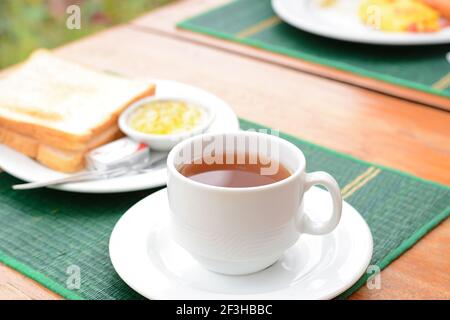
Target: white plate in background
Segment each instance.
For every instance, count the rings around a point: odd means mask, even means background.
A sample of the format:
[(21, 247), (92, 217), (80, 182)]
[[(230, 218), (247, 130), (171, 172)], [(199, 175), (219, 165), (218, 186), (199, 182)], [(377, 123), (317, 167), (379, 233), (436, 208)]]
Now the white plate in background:
[(438, 32), (428, 33), (400, 33), (386, 32), (375, 30), (363, 24), (358, 15), (358, 11), (360, 0), (337, 0), (335, 5), (323, 8), (320, 4), (322, 0), (272, 0), (272, 6), (277, 15), (287, 23), (302, 30), (318, 35), (335, 39), (362, 43), (388, 45), (412, 45), (443, 44), (450, 43), (450, 26)]

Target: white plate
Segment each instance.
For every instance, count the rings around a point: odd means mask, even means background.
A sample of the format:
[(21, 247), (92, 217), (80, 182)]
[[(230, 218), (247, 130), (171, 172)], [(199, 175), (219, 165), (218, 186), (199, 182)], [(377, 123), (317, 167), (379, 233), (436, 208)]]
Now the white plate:
[(335, 6), (324, 8), (320, 6), (321, 0), (272, 0), (272, 6), (277, 15), (283, 20), (291, 25), (308, 32), (335, 39), (355, 42), (375, 44), (394, 45), (417, 45), (450, 43), (450, 26), (436, 33), (390, 33), (374, 30), (363, 24), (358, 16), (358, 7), (361, 0), (338, 0)]
[[(350, 287), (365, 273), (371, 259), (373, 246), (371, 232), (365, 221), (353, 207), (344, 202), (342, 218), (338, 227), (331, 233), (325, 236), (303, 235), (293, 247), (286, 251), (283, 257), (275, 264), (260, 272), (244, 276), (229, 276), (217, 274), (204, 269), (182, 248), (173, 241), (168, 231), (169, 215), (167, 191), (163, 189), (142, 200), (126, 212), (115, 226), (110, 239), (110, 257), (113, 265), (119, 275), (129, 286), (142, 295), (151, 299), (294, 299), (332, 299)], [(329, 212), (331, 208), (331, 201), (326, 191), (314, 187), (305, 194), (305, 209), (317, 212)]]
[[(179, 98), (193, 99), (211, 107), (216, 109), (216, 115), (215, 120), (206, 132), (226, 132), (239, 130), (239, 125), (237, 117), (229, 105), (218, 97), (201, 89), (188, 85), (174, 81), (158, 80), (153, 80), (157, 87), (156, 96), (168, 97), (172, 94)], [(164, 162), (162, 165), (144, 174), (116, 178), (110, 179), (66, 184), (54, 187), (52, 188), (71, 192), (94, 193), (112, 193), (134, 191), (147, 189), (162, 186), (166, 184), (166, 167)], [(50, 169), (42, 165), (28, 157), (0, 143), (0, 168), (12, 175), (27, 182), (32, 182), (60, 178), (68, 175)]]

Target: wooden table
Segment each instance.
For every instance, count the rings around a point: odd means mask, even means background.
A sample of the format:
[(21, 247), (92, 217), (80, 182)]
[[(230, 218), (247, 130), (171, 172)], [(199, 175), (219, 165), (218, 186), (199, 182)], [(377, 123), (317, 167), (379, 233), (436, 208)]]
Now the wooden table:
[[(371, 85), (349, 85), (345, 79), (348, 75), (279, 55), (176, 29), (174, 23), (226, 1), (222, 0), (183, 0), (159, 9), (129, 23), (70, 44), (55, 51), (63, 57), (83, 63), (99, 70), (113, 71), (133, 78), (160, 78), (177, 80), (201, 87), (221, 97), (231, 105), (239, 116), (252, 120), (334, 149), (374, 162), (409, 172), (421, 177), (450, 185), (450, 112), (380, 93)], [(355, 299), (450, 299), (450, 221), (447, 220), (427, 235), (417, 244), (382, 272), (382, 290), (373, 290), (363, 287), (350, 298)], [(0, 265), (0, 299), (60, 299), (57, 295), (5, 266)], [(450, 107), (450, 99), (439, 102)]]

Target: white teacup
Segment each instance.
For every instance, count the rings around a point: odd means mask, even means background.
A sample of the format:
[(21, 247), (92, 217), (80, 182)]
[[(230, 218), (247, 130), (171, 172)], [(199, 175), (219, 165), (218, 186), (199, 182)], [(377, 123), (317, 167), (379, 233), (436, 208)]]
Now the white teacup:
[[(211, 271), (226, 274), (237, 275), (257, 272), (273, 264), (282, 256), (283, 252), (294, 244), (302, 233), (321, 235), (331, 232), (339, 223), (342, 209), (342, 200), (339, 186), (332, 176), (324, 172), (305, 173), (305, 156), (296, 146), (285, 140), (269, 134), (242, 131), (234, 133), (218, 134), (207, 134), (190, 138), (176, 145), (169, 154), (167, 163), (168, 173), (168, 195), (172, 218), (172, 232), (177, 243), (186, 249), (198, 262)], [(181, 174), (178, 169), (187, 162), (202, 158), (206, 150), (224, 153), (261, 152), (251, 149), (263, 144), (270, 145), (272, 150), (277, 150), (276, 159), (292, 173), (289, 177), (268, 185), (244, 188), (219, 187), (197, 182)], [(303, 211), (303, 195), (312, 185), (321, 185), (328, 189), (332, 199), (333, 207), (330, 219), (324, 222), (315, 221)], [(234, 141), (235, 143), (211, 144), (218, 139), (224, 141)], [(256, 139), (257, 145), (248, 142)], [(236, 141), (248, 141), (241, 144)]]

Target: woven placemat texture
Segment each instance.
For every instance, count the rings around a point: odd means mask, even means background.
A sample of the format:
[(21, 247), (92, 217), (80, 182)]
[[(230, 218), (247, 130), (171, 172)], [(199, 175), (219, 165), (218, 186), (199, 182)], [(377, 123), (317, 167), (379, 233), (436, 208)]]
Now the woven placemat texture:
[(294, 57), (307, 61), (331, 67), (398, 85), (442, 96), (450, 97), (450, 65), (446, 59), (446, 55), (450, 50), (449, 45), (407, 46), (379, 46), (353, 43), (335, 40), (314, 35), (297, 29), (281, 21), (275, 14), (271, 6), (271, 0), (238, 0), (181, 22), (177, 25), (185, 29), (249, 45), (270, 51)]
[[(138, 299), (142, 298), (127, 286), (115, 272), (110, 262), (108, 251), (109, 237), (115, 224), (124, 212), (138, 201), (156, 190), (109, 195), (77, 194), (46, 189), (27, 191), (13, 191), (10, 187), (20, 181), (5, 173), (0, 173), (0, 261), (14, 268), (67, 298), (74, 299)], [(371, 164), (301, 140), (292, 136), (281, 134), (281, 136), (297, 145), (306, 154), (308, 171), (324, 170), (332, 174), (339, 182), (345, 199), (358, 209), (370, 226), (374, 240), (374, 251), (372, 262), (382, 269), (450, 214), (450, 188), (383, 167)], [(71, 287), (75, 284), (70, 277), (78, 267), (80, 271), (81, 281), (79, 289)], [(240, 124), (242, 129), (260, 129), (265, 127), (241, 119)], [(356, 285), (339, 297), (344, 298), (365, 283), (365, 276)]]

